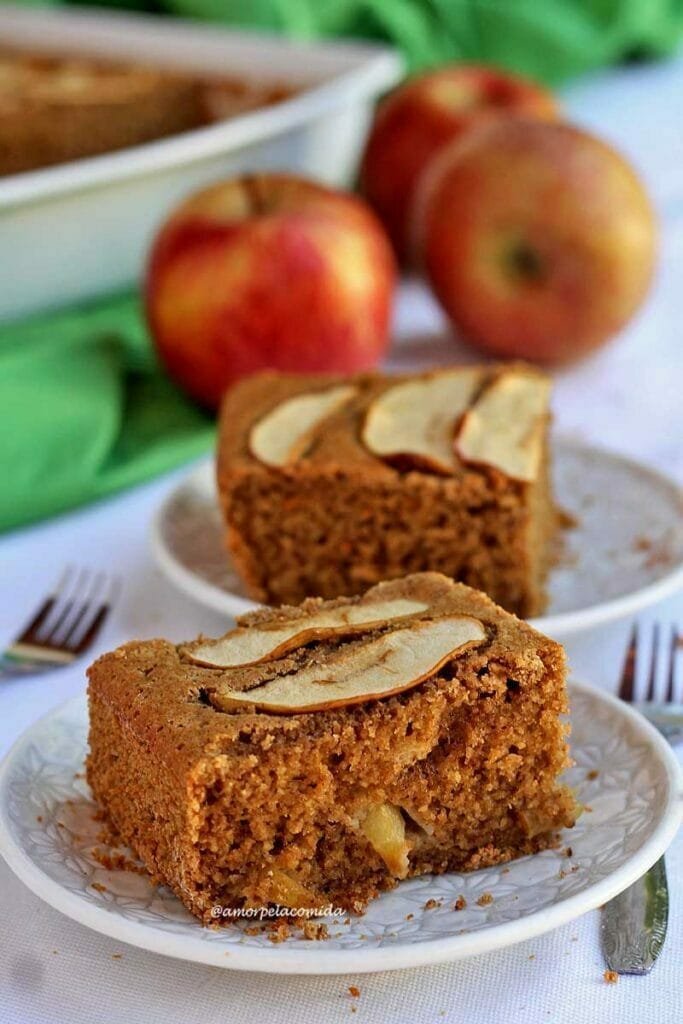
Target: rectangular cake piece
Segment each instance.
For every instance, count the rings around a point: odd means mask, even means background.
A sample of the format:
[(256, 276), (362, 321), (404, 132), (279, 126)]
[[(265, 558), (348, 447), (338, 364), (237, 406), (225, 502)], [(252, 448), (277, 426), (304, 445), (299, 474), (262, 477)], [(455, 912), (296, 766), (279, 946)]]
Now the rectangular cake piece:
[(258, 601), (274, 604), (299, 602), (309, 595), (327, 598), (358, 593), (373, 583), (421, 571), (438, 571), (483, 591), (508, 610), (522, 616), (539, 614), (545, 606), (544, 584), (558, 518), (552, 501), (548, 466), (549, 379), (537, 371), (518, 364), (505, 367), (464, 367), (404, 377), (365, 375), (349, 378), (315, 377), (264, 373), (245, 379), (228, 392), (222, 408), (217, 475), (229, 551), (249, 594)]
[(90, 747), (86, 774), (95, 798), (120, 836), (197, 917), (208, 923), (213, 906), (315, 908), (331, 904), (359, 913), (371, 898), (410, 875), (477, 869), (555, 845), (558, 830), (574, 824), (575, 800), (557, 778), (568, 762), (564, 652), (560, 646), (494, 605), (487, 597), (438, 574), (426, 573), (377, 585), (361, 596), (259, 611), (243, 616), (225, 637), (177, 646), (163, 640), (132, 642), (100, 658), (89, 670)]

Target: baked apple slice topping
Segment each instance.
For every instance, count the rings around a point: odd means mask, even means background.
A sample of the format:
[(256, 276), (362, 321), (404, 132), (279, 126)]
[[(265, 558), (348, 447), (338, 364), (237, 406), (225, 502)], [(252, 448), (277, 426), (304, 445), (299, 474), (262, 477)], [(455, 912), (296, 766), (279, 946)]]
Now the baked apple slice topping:
[(357, 388), (350, 385), (341, 385), (317, 392), (302, 394), (282, 402), (254, 425), (250, 433), (249, 446), (251, 453), (264, 464), (275, 467), (283, 467), (296, 462), (309, 448), (319, 424), (349, 403), (357, 395)]
[(323, 664), (310, 664), (297, 671), (272, 677), (247, 691), (235, 690), (226, 685), (217, 685), (210, 695), (213, 705), (222, 710), (253, 708), (277, 714), (295, 714), (350, 706), (393, 695), (414, 687), (437, 671), (457, 654), (485, 640), (486, 635), (482, 622), (469, 616), (449, 615), (434, 619), (420, 620), (368, 639), (349, 643), (331, 652)]
[(217, 640), (203, 641), (184, 647), (183, 651), (196, 663), (209, 667), (228, 668), (250, 665), (275, 659), (310, 642), (363, 633), (384, 624), (427, 611), (428, 604), (408, 599), (366, 601), (326, 610), (302, 618), (260, 626), (238, 627)]
[(536, 478), (541, 460), (545, 420), (550, 390), (550, 382), (539, 374), (521, 370), (513, 370), (499, 375), (464, 415), (455, 442), (455, 450), (463, 461), (491, 466), (501, 470), (513, 479), (528, 482)]
[(459, 369), (396, 384), (385, 391), (372, 402), (367, 411), (362, 430), (362, 441), (369, 451), (388, 462), (408, 465), (445, 475), (452, 474), (457, 465), (453, 444), (456, 427), (459, 419), (468, 408), (482, 380), (482, 371), (478, 369)]

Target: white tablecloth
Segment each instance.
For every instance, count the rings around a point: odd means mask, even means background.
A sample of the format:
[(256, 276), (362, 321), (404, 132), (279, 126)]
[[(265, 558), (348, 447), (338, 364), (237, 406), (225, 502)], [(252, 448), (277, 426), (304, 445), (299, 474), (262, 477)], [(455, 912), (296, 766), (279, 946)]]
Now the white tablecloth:
[[(355, 1021), (364, 1024), (380, 1022), (503, 1024), (519, 1019), (532, 1024), (588, 1024), (635, 1021), (639, 1024), (678, 1024), (683, 1014), (683, 839), (679, 836), (667, 856), (671, 888), (669, 939), (654, 972), (647, 978), (622, 978), (616, 986), (606, 985), (598, 942), (599, 911), (547, 935), (497, 953), (450, 965), (359, 977), (289, 978), (234, 973), (165, 958), (128, 947), (76, 925), (39, 901), (0, 862), (0, 1023), (129, 1024), (245, 1021), (254, 1024)], [(679, 102), (683, 91), (683, 62), (611, 72), (586, 80), (566, 93), (567, 106), (575, 119), (616, 143), (636, 163), (647, 182), (662, 218), (662, 260), (656, 286), (643, 312), (616, 343), (579, 365), (556, 375), (555, 418), (560, 429), (647, 460), (683, 481), (683, 349), (680, 321), (683, 317), (683, 126)], [(224, 629), (227, 623), (171, 590), (152, 564), (147, 541), (150, 516), (181, 473), (175, 473), (109, 501), (0, 538), (0, 645), (8, 640), (67, 561), (118, 569), (125, 579), (124, 594), (98, 642), (95, 654), (132, 637), (163, 635), (176, 640)], [(390, 361), (394, 367), (444, 363), (466, 355), (450, 337), (433, 303), (419, 285), (405, 284), (396, 310), (398, 342)], [(83, 664), (38, 679), (0, 684), (0, 755), (37, 715), (83, 689)], [(575, 673), (611, 690), (615, 687), (629, 626), (623, 623), (574, 639), (567, 646)], [(682, 594), (643, 616), (683, 624)], [(362, 995), (352, 1000), (348, 984), (358, 984)]]

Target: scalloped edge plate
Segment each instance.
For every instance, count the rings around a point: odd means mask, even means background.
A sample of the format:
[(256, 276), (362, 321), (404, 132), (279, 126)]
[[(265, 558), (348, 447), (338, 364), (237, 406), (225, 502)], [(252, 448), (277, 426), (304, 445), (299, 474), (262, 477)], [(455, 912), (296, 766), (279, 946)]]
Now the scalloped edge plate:
[[(75, 842), (83, 838), (55, 825), (69, 795), (81, 801), (88, 791), (73, 775), (81, 769), (87, 725), (85, 697), (76, 698), (39, 719), (16, 742), (0, 767), (0, 852), (12, 870), (40, 898), (69, 917), (107, 936), (161, 954), (231, 969), (293, 974), (344, 974), (404, 968), (460, 959), (526, 940), (557, 927), (606, 902), (636, 880), (662, 855), (676, 833), (683, 811), (683, 779), (676, 758), (667, 743), (641, 715), (614, 697), (579, 682), (569, 683), (573, 714), (575, 768), (568, 770), (568, 779), (593, 806), (566, 835), (572, 845), (572, 861), (560, 849), (513, 861), (505, 869), (491, 868), (462, 875), (425, 876), (405, 882), (372, 903), (365, 915), (344, 926), (327, 941), (312, 941), (295, 936), (275, 946), (263, 935), (249, 936), (235, 927), (217, 930), (202, 928), (166, 889), (151, 890), (147, 880), (125, 872), (106, 872), (107, 891), (92, 890), (96, 863), (88, 864)], [(423, 905), (428, 898), (449, 901), (464, 891), (468, 896), (468, 909), (456, 914), (448, 905), (429, 911)], [(475, 897), (487, 891), (495, 896), (490, 906), (478, 907)], [(539, 902), (535, 909), (524, 910), (524, 892)], [(144, 900), (131, 889), (131, 878), (144, 886)], [(617, 756), (612, 776), (601, 758)], [(590, 767), (601, 769), (593, 780)], [(406, 908), (415, 918), (407, 922)], [(434, 938), (435, 929), (447, 932)], [(615, 858), (611, 869), (605, 858)]]
[[(566, 439), (555, 441), (555, 484), (559, 505), (579, 521), (577, 527), (567, 531), (563, 555), (549, 577), (550, 612), (529, 622), (544, 633), (560, 639), (634, 614), (683, 588), (683, 499), (679, 487), (664, 474), (618, 454)], [(258, 607), (246, 597), (223, 545), (223, 530), (213, 476), (213, 463), (209, 459), (198, 465), (168, 493), (154, 518), (151, 529), (151, 545), (157, 565), (174, 586), (205, 607), (233, 617)]]

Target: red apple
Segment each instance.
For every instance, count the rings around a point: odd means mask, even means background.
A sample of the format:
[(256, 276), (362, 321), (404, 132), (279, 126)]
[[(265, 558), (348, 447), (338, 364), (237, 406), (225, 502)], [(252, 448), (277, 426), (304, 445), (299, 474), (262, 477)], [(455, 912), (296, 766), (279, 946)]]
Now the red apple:
[(172, 377), (200, 403), (215, 409), (226, 387), (237, 378), (265, 368), (302, 372), (353, 372), (373, 368), (386, 350), (395, 268), (391, 247), (377, 219), (364, 202), (348, 194), (288, 175), (262, 174), (231, 179), (201, 191), (183, 203), (163, 226), (153, 245), (147, 270), (146, 299), (148, 322), (160, 356)]
[(446, 145), (481, 123), (511, 114), (553, 120), (558, 114), (553, 96), (534, 83), (506, 72), (474, 65), (452, 65), (411, 79), (394, 91), (380, 104), (363, 158), (361, 174), (362, 189), (386, 226), (398, 254), (405, 259), (410, 255), (411, 241), (409, 234), (413, 197), (421, 175), (434, 156)]
[(625, 325), (643, 299), (651, 280), (656, 254), (656, 223), (646, 192), (631, 166), (608, 145), (571, 125), (509, 118), (479, 130), (441, 154), (424, 179), (416, 203), (415, 220), (421, 224), (425, 269), (435, 292), (460, 335), (494, 355), (550, 363), (563, 363), (594, 349)]

